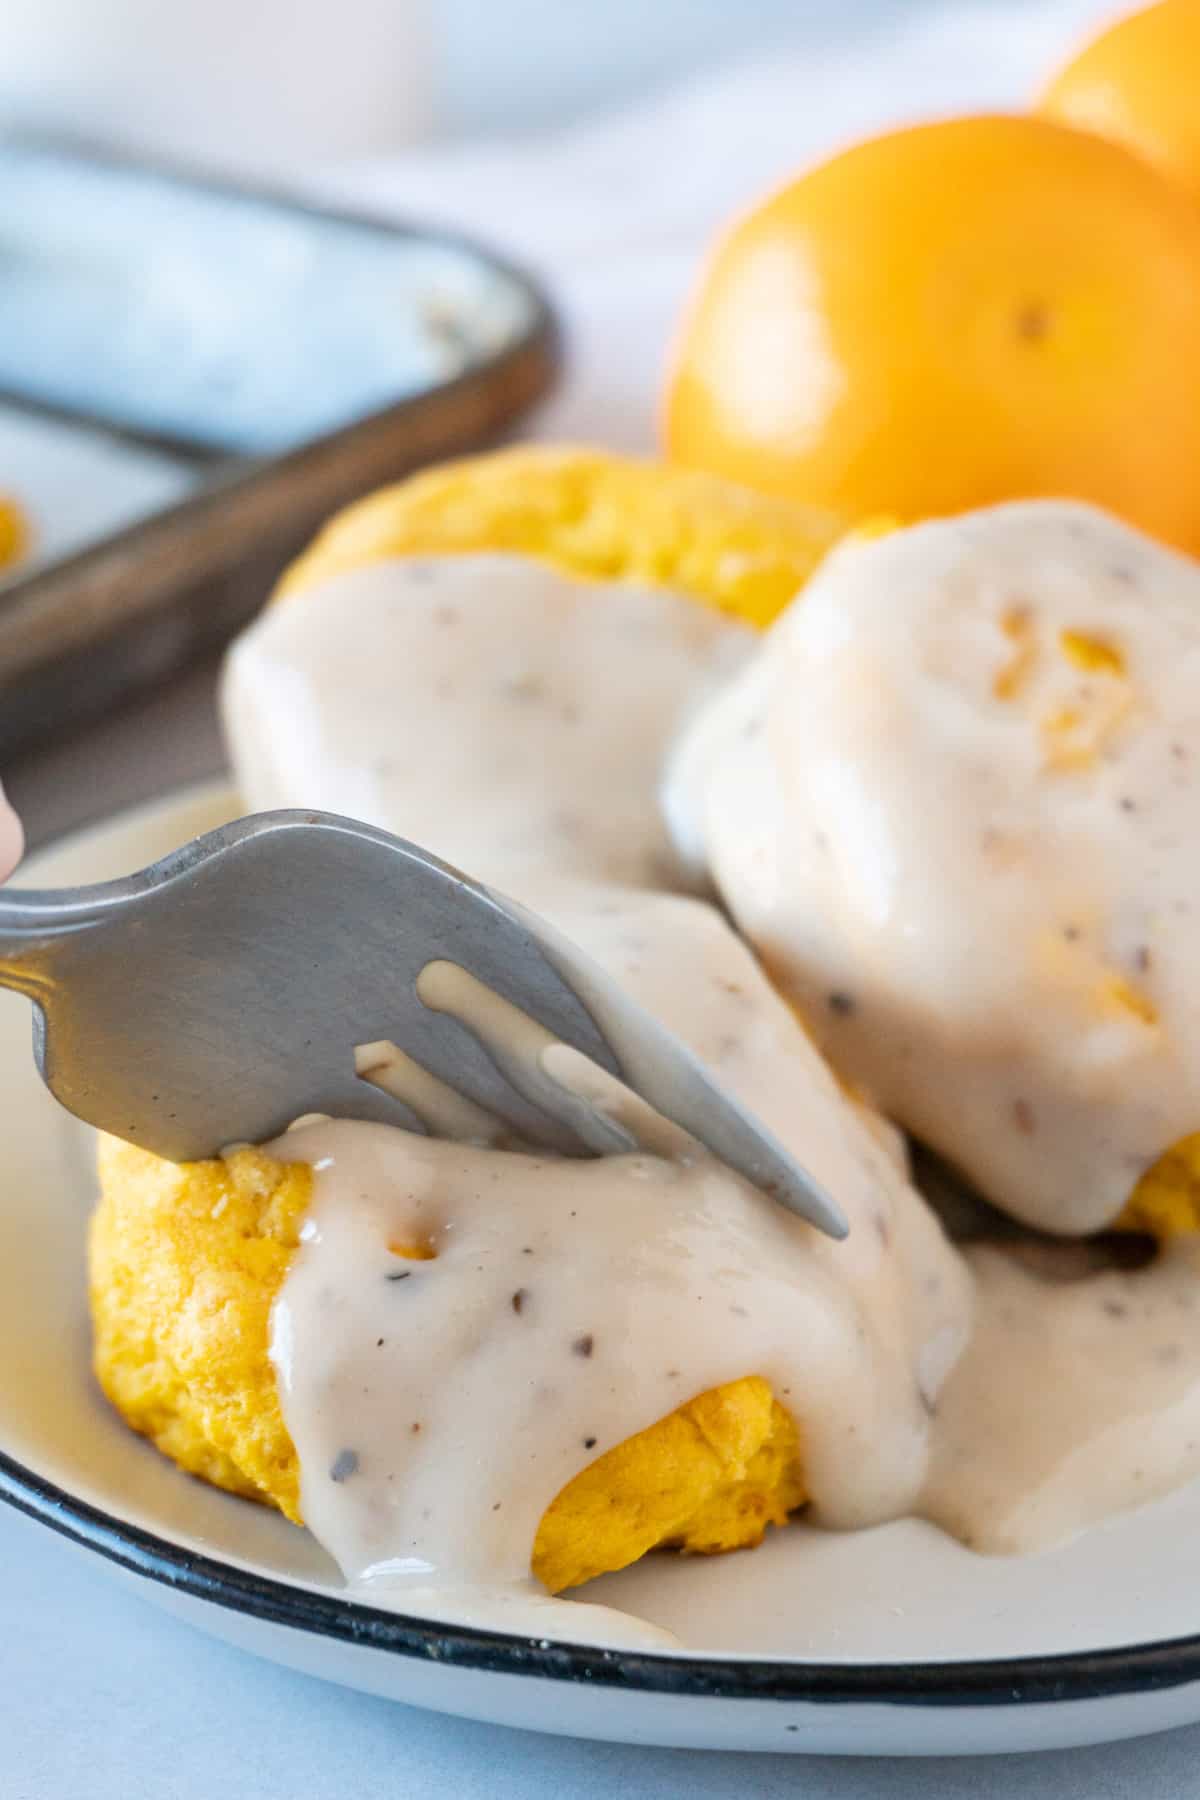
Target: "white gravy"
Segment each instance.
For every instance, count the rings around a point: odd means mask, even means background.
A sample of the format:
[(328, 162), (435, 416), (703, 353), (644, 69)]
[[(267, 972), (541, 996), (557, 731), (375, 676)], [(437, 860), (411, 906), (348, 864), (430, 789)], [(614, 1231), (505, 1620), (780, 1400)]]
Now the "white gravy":
[[(861, 1213), (862, 1269), (852, 1279), (805, 1225), (702, 1156), (673, 1162), (636, 1154), (570, 1162), (412, 1137), (389, 1127), (334, 1123), (306, 1126), (273, 1145), (275, 1153), (312, 1162), (319, 1180), (302, 1248), (275, 1309), (272, 1347), (288, 1427), (300, 1453), (304, 1518), (349, 1575), (499, 1585), (524, 1582), (539, 1519), (557, 1492), (589, 1462), (706, 1388), (758, 1372), (803, 1422), (806, 1467), (819, 1517), (834, 1525), (866, 1525), (912, 1509), (927, 1473), (930, 1406), (962, 1335), (949, 1282), (930, 1300), (918, 1295), (922, 1278), (943, 1279), (944, 1252), (930, 1228), (876, 1212), (906, 1238), (893, 1256)], [(904, 1186), (901, 1175), (865, 1137), (860, 1189), (875, 1208)], [(419, 1262), (389, 1254), (388, 1245), (418, 1243), (435, 1254)]]
[(1113, 1221), (1141, 1173), (1200, 1121), (1200, 566), (1087, 507), (1046, 502), (1001, 507), (842, 548), (769, 634), (753, 664), (694, 723), (675, 758), (667, 803), (680, 845), (711, 873), (739, 925), (804, 1013), (829, 1056), (889, 1114), (957, 1163), (996, 1204), (1040, 1227), (1068, 1234), (1092, 1233)]
[(646, 885), (679, 886), (683, 872), (660, 818), (656, 795), (666, 750), (688, 715), (740, 665), (756, 641), (752, 634), (702, 607), (661, 590), (576, 583), (526, 558), (490, 555), (400, 560), (349, 572), (268, 609), (233, 645), (222, 684), (225, 718), (244, 799), (255, 808), (294, 803), (345, 813), (404, 836), (510, 891), (550, 870)]
[[(476, 1617), (527, 1616), (529, 1550), (546, 1504), (587, 1462), (708, 1386), (762, 1373), (799, 1422), (814, 1518), (848, 1528), (922, 1509), (982, 1548), (1043, 1543), (1190, 1474), (1195, 1441), (1150, 1429), (1165, 1404), (1200, 1405), (1200, 1352), (1163, 1359), (1186, 1282), (1157, 1269), (1050, 1288), (994, 1252), (972, 1252), (975, 1278), (909, 1183), (898, 1141), (877, 1116), (849, 1099), (744, 945), (707, 903), (658, 890), (678, 875), (655, 805), (655, 785), (670, 736), (746, 651), (744, 633), (674, 595), (584, 586), (516, 557), (384, 562), (272, 608), (234, 649), (224, 692), (229, 733), (248, 805), (317, 805), (354, 813), (423, 842), (542, 911), (686, 1041), (800, 1156), (850, 1217), (849, 1240), (834, 1245), (666, 1131), (648, 1153), (575, 1163), (346, 1122), (305, 1124), (273, 1148), (316, 1169), (313, 1209), (274, 1313), (272, 1347), (286, 1423), (300, 1455), (304, 1517), (351, 1578), (379, 1593), (473, 1592)], [(1144, 1395), (1125, 1362), (1130, 1341), (1104, 1329), (1112, 1286), (1126, 1284), (1151, 1324), (1134, 1323)], [(1035, 1420), (1061, 1363), (1070, 1377), (1051, 1430)], [(1072, 1471), (1097, 1467), (1107, 1443), (1119, 1446), (1102, 1482), (1085, 1486)], [(409, 1262), (388, 1248), (416, 1237), (437, 1255)], [(473, 1117), (446, 1113), (449, 1131), (486, 1140)], [(413, 1070), (384, 1073), (404, 1092)]]
[(977, 1284), (976, 1323), (970, 1346), (941, 1394), (929, 1482), (918, 1509), (974, 1548), (997, 1553), (1032, 1551), (1068, 1538), (1087, 1525), (1162, 1494), (1200, 1475), (1200, 1246), (1185, 1238), (1136, 1273), (1114, 1270), (1063, 1278), (1025, 1266), (1019, 1255), (981, 1246), (968, 1253)]

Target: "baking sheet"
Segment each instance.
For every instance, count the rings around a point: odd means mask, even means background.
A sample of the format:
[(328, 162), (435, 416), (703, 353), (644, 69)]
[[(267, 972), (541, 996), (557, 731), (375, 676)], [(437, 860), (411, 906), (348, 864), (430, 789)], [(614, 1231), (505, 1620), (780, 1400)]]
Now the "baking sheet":
[(532, 321), (528, 285), (467, 245), (417, 232), (404, 232), (277, 202), (260, 194), (195, 182), (128, 163), (90, 160), (49, 146), (0, 145), (0, 387), (132, 430), (244, 455), (274, 455), (376, 409), (451, 380), (516, 341)]
[(29, 554), (0, 573), (0, 757), (74, 727), (217, 648), (256, 611), (277, 573), (335, 509), (380, 483), (495, 438), (548, 389), (559, 361), (556, 320), (536, 284), (494, 252), (438, 229), (386, 223), (70, 147), (0, 141), (0, 496), (13, 498), (33, 522)]
[(95, 427), (44, 416), (0, 402), (0, 495), (15, 498), (29, 526), (29, 545), (19, 562), (0, 570), (0, 584), (20, 579), (178, 501), (202, 478), (196, 466), (181, 458), (117, 438)]

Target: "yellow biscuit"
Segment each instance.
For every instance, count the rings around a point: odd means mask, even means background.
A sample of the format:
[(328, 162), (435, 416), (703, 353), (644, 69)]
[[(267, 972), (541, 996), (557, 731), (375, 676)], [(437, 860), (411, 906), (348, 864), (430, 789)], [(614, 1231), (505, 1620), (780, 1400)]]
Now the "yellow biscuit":
[(1161, 1157), (1139, 1180), (1115, 1225), (1116, 1229), (1142, 1233), (1163, 1242), (1200, 1231), (1200, 1132), (1181, 1140)]
[[(271, 1306), (285, 1276), (310, 1199), (312, 1176), (306, 1164), (285, 1165), (256, 1149), (242, 1149), (221, 1160), (178, 1166), (109, 1138), (100, 1153), (102, 1198), (92, 1221), (89, 1255), (95, 1370), (103, 1390), (128, 1423), (188, 1471), (239, 1494), (270, 1502), (301, 1523), (299, 1462), (283, 1418), (268, 1349)], [(627, 1565), (660, 1543), (703, 1554), (757, 1545), (768, 1523), (781, 1523), (805, 1500), (799, 1441), (794, 1424), (761, 1377), (749, 1376), (697, 1396), (665, 1418), (597, 1459), (558, 1494), (543, 1516), (532, 1551), (532, 1571), (554, 1592)]]
[(795, 1424), (762, 1377), (753, 1376), (707, 1391), (596, 1460), (564, 1488), (543, 1515), (535, 1540), (531, 1567), (550, 1591), (557, 1592), (629, 1564), (656, 1547), (674, 1547), (691, 1553), (710, 1554), (757, 1546), (769, 1524), (782, 1525), (805, 1499), (799, 1440)]
[(757, 627), (765, 627), (787, 605), (849, 522), (836, 515), (760, 494), (707, 474), (584, 448), (535, 446), (512, 448), (435, 467), (361, 500), (335, 516), (280, 582), (279, 594), (294, 593), (337, 574), (393, 556), (474, 552), (513, 552), (541, 558), (579, 577), (600, 581), (631, 581), (674, 589)]

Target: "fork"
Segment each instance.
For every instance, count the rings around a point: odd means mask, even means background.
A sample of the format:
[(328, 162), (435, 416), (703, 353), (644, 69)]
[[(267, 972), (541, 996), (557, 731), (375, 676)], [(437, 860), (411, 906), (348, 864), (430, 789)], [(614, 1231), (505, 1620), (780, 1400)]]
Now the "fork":
[[(637, 1144), (617, 1121), (550, 1074), (543, 1051), (555, 1042), (579, 1052), (772, 1198), (835, 1238), (848, 1230), (840, 1208), (771, 1133), (718, 1084), (697, 1057), (550, 924), (418, 847), (363, 823), (324, 813), (293, 810), (259, 814), (222, 826), (139, 873), (116, 881), (64, 891), (0, 890), (0, 984), (26, 994), (34, 1004), (35, 1055), (43, 1080), (65, 1108), (91, 1125), (178, 1162), (209, 1157), (232, 1142), (267, 1142), (308, 1112), (381, 1122), (438, 1135), (437, 1109), (421, 1105), (430, 1086), (502, 1123), (521, 1141), (572, 1156), (630, 1150)], [(421, 1076), (405, 1100), (366, 1080), (358, 1050), (392, 1048)], [(514, 1029), (496, 1035), (473, 1009), (454, 1004), (454, 981), (433, 984), (452, 997), (427, 1004), (431, 977), (448, 969), (468, 996), (492, 996)]]

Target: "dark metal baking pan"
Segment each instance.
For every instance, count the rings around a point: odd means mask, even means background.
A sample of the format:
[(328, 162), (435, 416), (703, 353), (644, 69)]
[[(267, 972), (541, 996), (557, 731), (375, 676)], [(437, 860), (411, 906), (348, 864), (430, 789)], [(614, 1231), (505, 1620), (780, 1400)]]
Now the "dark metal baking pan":
[[(499, 435), (546, 391), (556, 370), (558, 338), (552, 311), (534, 282), (500, 256), (452, 233), (390, 223), (62, 146), (0, 142), (0, 407), (105, 439), (114, 450), (158, 456), (183, 475), (186, 497), (61, 558), (19, 569), (0, 589), (0, 756), (105, 709), (224, 641), (254, 612), (280, 569), (335, 507), (391, 478)], [(0, 487), (21, 499), (21, 470), (2, 468)]]

